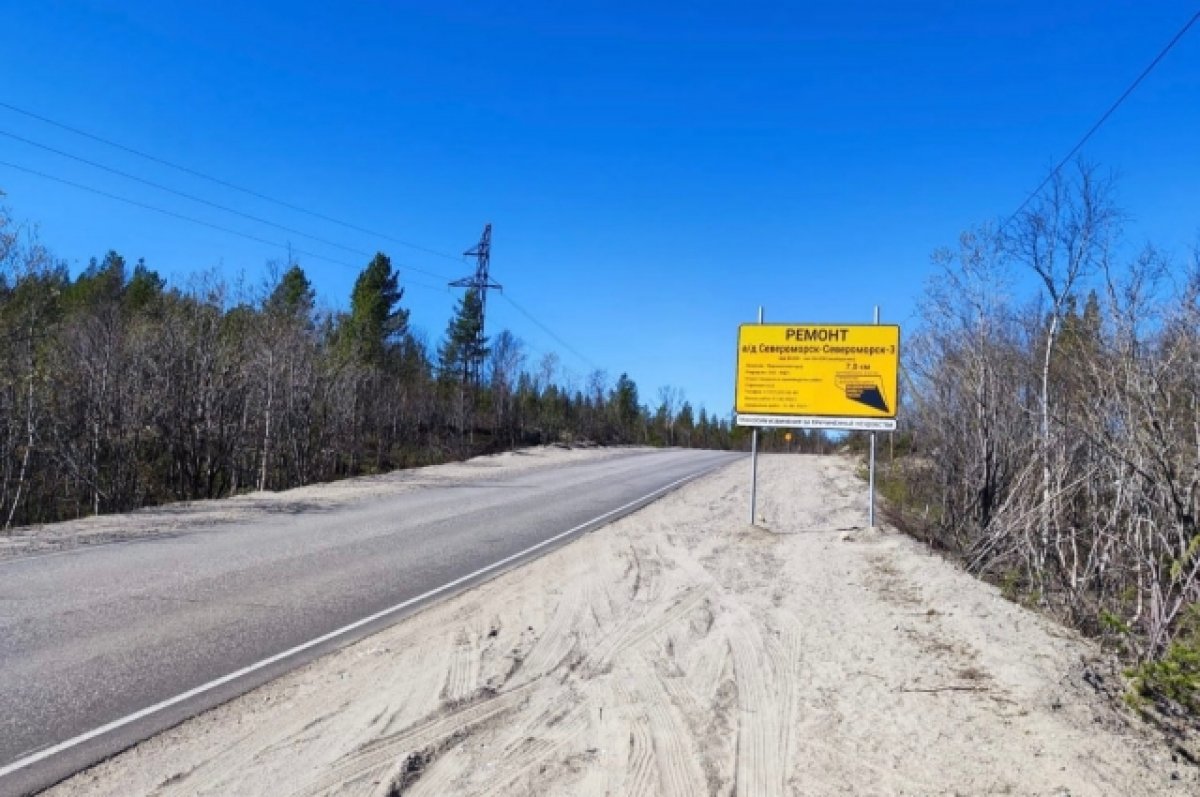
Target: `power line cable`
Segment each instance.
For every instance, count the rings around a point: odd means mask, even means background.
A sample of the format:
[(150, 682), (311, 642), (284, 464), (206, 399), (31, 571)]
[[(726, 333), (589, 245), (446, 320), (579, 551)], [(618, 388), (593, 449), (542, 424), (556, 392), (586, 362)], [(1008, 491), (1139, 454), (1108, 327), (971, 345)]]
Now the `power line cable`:
[(408, 248), (461, 263), (460, 257), (433, 249), (351, 223), (262, 193), (119, 143), (5, 102), (0, 101), (0, 107), (127, 153), (224, 187), (348, 229), (392, 242)]
[[(177, 219), (273, 247), (286, 248), (296, 254), (353, 269), (358, 267), (351, 263), (282, 244), (228, 227), (182, 214), (137, 200), (122, 196), (7, 161), (0, 160), (0, 166), (9, 168), (70, 187)], [(405, 283), (443, 292), (445, 287), (421, 282), (406, 278)], [(399, 268), (414, 270), (404, 264), (397, 264)]]
[[(342, 244), (226, 206), (123, 171), (0, 129), (0, 135), (118, 176), (191, 201), (299, 236), (329, 246), (366, 257), (372, 257), (371, 252)], [(409, 270), (440, 279), (446, 279), (445, 275), (411, 266)]]
[[(293, 253), (352, 269), (357, 267), (345, 261), (289, 246), (229, 227), (200, 219), (44, 172), (0, 159), (0, 167), (5, 167), (109, 199), (272, 247), (287, 248)], [(56, 150), (38, 144), (0, 130), (0, 135), (5, 135), (116, 174), (189, 199), (291, 232), (302, 233), (183, 193)], [(519, 312), (553, 339), (567, 351), (595, 370), (602, 370), (596, 363), (571, 345), (506, 293), (500, 294)], [(440, 292), (447, 290), (446, 286), (434, 285), (405, 277), (404, 284)], [(442, 277), (398, 262), (399, 269)], [(567, 364), (559, 363), (561, 371), (575, 373)]]
[[(206, 181), (351, 230), (393, 242), (406, 247), (457, 262), (462, 261), (459, 256), (426, 247), (323, 214), (233, 183), (55, 120), (0, 100), (0, 107), (65, 131)], [(4, 135), (34, 146), (202, 204), (345, 250), (362, 253), (357, 250), (170, 188), (0, 130)], [(108, 198), (271, 246), (280, 245), (265, 239), (97, 189), (0, 160), (1, 165)], [(600, 370), (598, 366), (506, 294), (500, 293), (512, 306), (572, 354), (595, 370)], [(292, 249), (296, 253), (339, 265), (355, 268), (352, 264), (332, 258), (298, 249)], [(408, 270), (440, 278), (445, 276), (410, 266), (403, 266)], [(437, 290), (444, 288), (408, 279), (407, 283)]]
[(1091, 127), (1060, 162), (1050, 171), (1042, 181), (1024, 200), (1001, 226), (1000, 230), (1005, 229), (1029, 204), (1042, 190), (1082, 148), (1087, 142), (1137, 88), (1200, 18), (1200, 11), (1197, 11), (1169, 41), (1149, 64)]
[(514, 300), (508, 293), (499, 292), (501, 296), (519, 312), (551, 337), (560, 345), (594, 370), (602, 370), (591, 359), (581, 353)]

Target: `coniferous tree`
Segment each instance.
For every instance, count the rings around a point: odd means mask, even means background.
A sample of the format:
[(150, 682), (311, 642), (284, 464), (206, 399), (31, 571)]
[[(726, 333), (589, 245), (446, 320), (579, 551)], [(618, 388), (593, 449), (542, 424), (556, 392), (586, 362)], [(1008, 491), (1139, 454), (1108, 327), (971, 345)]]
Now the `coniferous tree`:
[(637, 387), (633, 380), (626, 373), (622, 373), (619, 377), (611, 397), (611, 401), (617, 424), (619, 435), (625, 439), (634, 440), (641, 413)]
[[(584, 389), (565, 378), (555, 355), (527, 367), (520, 341), (504, 330), (481, 348), (482, 302), (474, 291), (463, 296), (441, 344), (433, 349), (408, 329), (398, 276), (385, 255), (375, 256), (356, 280), (347, 313), (317, 313), (313, 288), (302, 268), (293, 262), (256, 297), (235, 292), (212, 272), (172, 286), (139, 259), (132, 269), (120, 254), (110, 251), (74, 276), (0, 207), (0, 525), (24, 525), (179, 500), (219, 497), (251, 489), (277, 489), (398, 467), (434, 463), (511, 446), (587, 439), (598, 443), (645, 442), (652, 425), (628, 374), (612, 389), (602, 371), (592, 372)], [(713, 445), (727, 445), (729, 434), (714, 424)], [(489, 356), (484, 374), (472, 368), (482, 354)], [(686, 429), (686, 411), (676, 421)]]
[(125, 287), (123, 294), (123, 300), (126, 310), (135, 315), (144, 310), (151, 304), (160, 298), (165, 288), (165, 282), (158, 273), (148, 268), (143, 260), (139, 259)]
[(382, 363), (388, 344), (407, 331), (408, 311), (398, 307), (405, 291), (399, 285), (399, 275), (392, 267), (390, 259), (382, 253), (377, 253), (357, 279), (352, 293), (350, 313), (345, 323), (345, 332), (353, 353), (365, 364), (378, 366)]
[(487, 352), (486, 343), (480, 339), (483, 326), (482, 304), (478, 292), (469, 288), (458, 302), (453, 316), (448, 324), (446, 335), (439, 349), (439, 376), (454, 408), (453, 419), (461, 446), (466, 429), (473, 424), (474, 407), (479, 376), (475, 369)]
[(316, 295), (308, 278), (303, 269), (297, 264), (293, 264), (282, 275), (264, 304), (264, 308), (269, 314), (293, 318), (302, 318), (310, 320), (315, 308)]
[(472, 373), (472, 366), (488, 354), (486, 339), (480, 337), (484, 322), (480, 297), (476, 290), (468, 289), (457, 303), (454, 314), (449, 323), (444, 341), (439, 350), (439, 368), (444, 377), (468, 384), (480, 375)]

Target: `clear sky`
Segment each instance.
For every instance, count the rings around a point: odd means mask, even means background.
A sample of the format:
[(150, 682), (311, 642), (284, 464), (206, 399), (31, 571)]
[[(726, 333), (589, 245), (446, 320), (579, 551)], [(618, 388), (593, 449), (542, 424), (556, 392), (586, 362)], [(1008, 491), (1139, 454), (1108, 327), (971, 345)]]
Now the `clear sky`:
[[(0, 0), (0, 101), (257, 191), (453, 257), (442, 257), (323, 221), (181, 174), (0, 107), (0, 129), (353, 249), (388, 252), (400, 266), (414, 325), (436, 343), (457, 295), (442, 284), (474, 268), (458, 254), (475, 242), (485, 221), (494, 223), (493, 274), (515, 300), (587, 359), (573, 355), (498, 297), (489, 302), (489, 332), (508, 326), (536, 352), (559, 351), (568, 375), (581, 380), (593, 365), (634, 377), (647, 402), (667, 383), (714, 412), (732, 405), (735, 330), (762, 305), (775, 321), (868, 321), (876, 303), (887, 321), (910, 323), (934, 248), (952, 243), (962, 228), (1009, 213), (1195, 11), (1195, 0), (1148, 2), (711, 3), (381, 2), (112, 2)], [(286, 258), (285, 244), (348, 264), (298, 256), (329, 306), (345, 307), (353, 279), (369, 257), (217, 211), (0, 135), (0, 159), (264, 238), (268, 245), (179, 221), (0, 166), (0, 189), (17, 217), (40, 222), (43, 240), (76, 270), (111, 248), (172, 278), (208, 269), (259, 283), (267, 261)], [(1194, 28), (1094, 139), (1086, 156), (1117, 173), (1131, 241), (1153, 240), (1184, 260), (1200, 229), (1200, 31)]]

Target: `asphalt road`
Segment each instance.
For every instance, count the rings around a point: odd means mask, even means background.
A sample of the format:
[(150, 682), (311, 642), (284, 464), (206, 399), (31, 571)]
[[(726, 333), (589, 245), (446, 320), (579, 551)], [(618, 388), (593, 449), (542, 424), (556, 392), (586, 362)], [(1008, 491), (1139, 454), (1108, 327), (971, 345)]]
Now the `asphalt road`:
[[(57, 555), (0, 560), (0, 794), (22, 794), (40, 789), (131, 744), (410, 613), (549, 550), (644, 503), (640, 500), (674, 483), (732, 461), (737, 454), (692, 451), (630, 452), (612, 458), (458, 484), (440, 485), (325, 512), (303, 513), (121, 544), (87, 547)], [(262, 661), (409, 601), (408, 605), (275, 662)], [(249, 666), (256, 669), (213, 687), (210, 682)], [(174, 698), (178, 701), (130, 721), (129, 716)], [(78, 742), (79, 737), (125, 719), (125, 724)], [(65, 742), (71, 745), (35, 762), (28, 759)], [(520, 556), (527, 548), (552, 539), (552, 543)], [(181, 699), (180, 695), (204, 686), (200, 693)]]

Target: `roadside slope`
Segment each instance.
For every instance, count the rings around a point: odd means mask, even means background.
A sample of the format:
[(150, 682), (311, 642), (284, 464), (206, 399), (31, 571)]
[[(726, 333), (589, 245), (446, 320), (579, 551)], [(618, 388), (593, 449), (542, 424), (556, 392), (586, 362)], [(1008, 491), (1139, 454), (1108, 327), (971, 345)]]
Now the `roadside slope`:
[(900, 535), (862, 531), (865, 494), (848, 460), (777, 455), (762, 458), (760, 495), (768, 529), (750, 529), (744, 521), (748, 477), (743, 467), (725, 468), (596, 533), (192, 720), (66, 782), (53, 794), (646, 794), (1191, 794), (1197, 787), (1197, 771), (1172, 763), (1169, 753), (1088, 686), (1091, 644), (1012, 603)]

